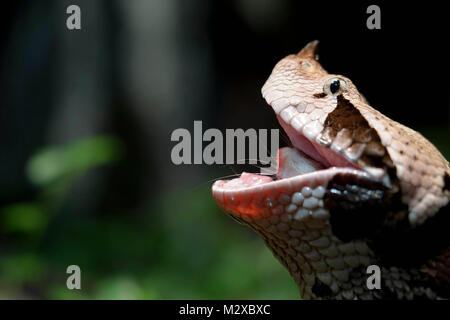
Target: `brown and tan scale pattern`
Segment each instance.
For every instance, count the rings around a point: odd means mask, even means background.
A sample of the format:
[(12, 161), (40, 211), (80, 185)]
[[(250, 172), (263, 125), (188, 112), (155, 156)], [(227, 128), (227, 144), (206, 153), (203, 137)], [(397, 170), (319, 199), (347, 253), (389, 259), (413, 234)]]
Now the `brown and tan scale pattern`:
[(376, 132), (353, 106), (342, 98), (338, 103), (337, 107), (329, 114), (324, 125), (324, 129), (321, 134), (317, 137), (316, 141), (325, 147), (328, 147), (336, 153), (340, 154), (353, 163), (355, 163), (373, 176), (380, 180), (384, 181), (387, 186), (392, 187), (392, 182), (396, 182), (396, 176), (388, 177), (388, 170), (394, 167), (392, 161)]
[[(316, 42), (312, 42), (296, 55), (289, 55), (277, 64), (262, 89), (263, 96), (272, 107), (295, 148), (312, 147), (317, 151), (316, 157), (334, 161), (332, 167), (268, 181), (255, 174), (249, 187), (243, 174), (234, 185), (224, 181), (216, 181), (212, 188), (214, 199), (221, 208), (239, 221), (248, 225), (259, 233), (273, 253), (288, 270), (298, 285), (302, 298), (371, 299), (402, 299), (450, 297), (450, 260), (449, 237), (443, 231), (448, 223), (450, 188), (450, 168), (448, 162), (433, 145), (418, 133), (388, 118), (371, 107), (349, 79), (342, 76), (329, 74), (322, 68), (315, 56)], [(382, 290), (372, 292), (365, 286), (366, 266), (376, 263), (382, 267)], [(337, 79), (341, 85), (338, 91), (332, 93), (329, 84)], [(405, 252), (405, 259), (413, 264), (408, 266), (399, 263)], [(418, 246), (422, 255), (415, 259)], [(444, 250), (436, 256), (435, 250)], [(306, 138), (310, 143), (301, 145)]]
[(429, 217), (433, 216), (440, 208), (448, 204), (449, 198), (449, 191), (444, 189), (444, 178), (446, 173), (450, 172), (449, 163), (434, 146), (419, 133), (390, 119), (378, 112), (374, 113), (372, 108), (362, 105), (357, 108), (368, 122), (377, 132), (380, 137), (382, 143), (386, 148), (394, 164), (402, 192), (402, 201), (410, 207), (409, 219), (412, 224), (421, 224)]
[(318, 185), (314, 188), (306, 186), (296, 192), (290, 193), (282, 192), (275, 198), (273, 194), (257, 202), (264, 205), (263, 213), (259, 215), (251, 215), (235, 212), (235, 216), (240, 220), (249, 225), (258, 232), (281, 263), (287, 268), (299, 287), (301, 296), (306, 299), (312, 298), (321, 299), (313, 291), (313, 287), (319, 281), (329, 287), (331, 294), (337, 294), (342, 291), (349, 291), (347, 283), (351, 280), (348, 275), (356, 267), (370, 265), (373, 260), (373, 253), (363, 241), (342, 242), (332, 234), (331, 227), (328, 220), (329, 212), (324, 206), (323, 199), (325, 195), (325, 186)]
[[(445, 175), (450, 175), (449, 163), (434, 146), (419, 133), (390, 119), (371, 107), (349, 79), (339, 75), (328, 74), (316, 59), (315, 53), (317, 42), (313, 42), (297, 55), (290, 55), (280, 61), (274, 68), (269, 78), (262, 89), (263, 96), (281, 118), (294, 129), (312, 141), (323, 142), (334, 150), (345, 149), (344, 153), (350, 161), (359, 165), (367, 160), (368, 166), (361, 166), (378, 179), (384, 173), (370, 165), (370, 159), (377, 155), (383, 154), (383, 163), (387, 166), (391, 165), (395, 168), (404, 202), (409, 208), (409, 220), (412, 225), (421, 224), (449, 202), (450, 191), (444, 188)], [(337, 96), (324, 93), (324, 85), (332, 78), (338, 78), (346, 82), (345, 89)], [(358, 120), (349, 109), (350, 118), (346, 121), (344, 115), (333, 120), (333, 111), (339, 106), (338, 98), (360, 115)], [(363, 137), (367, 133), (367, 142), (375, 141), (368, 145), (354, 143), (350, 145), (350, 134)], [(357, 130), (367, 129), (359, 126), (362, 121), (368, 123), (369, 132), (341, 132), (339, 127), (353, 127)], [(330, 141), (337, 137), (334, 147)], [(327, 127), (327, 121), (333, 124), (332, 128)], [(368, 159), (364, 157), (364, 152), (371, 155)]]

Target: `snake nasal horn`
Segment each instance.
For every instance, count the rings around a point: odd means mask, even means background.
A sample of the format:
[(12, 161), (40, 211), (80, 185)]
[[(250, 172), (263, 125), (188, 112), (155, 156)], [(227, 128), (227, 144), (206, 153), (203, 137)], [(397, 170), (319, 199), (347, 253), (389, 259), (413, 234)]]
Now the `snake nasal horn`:
[(315, 40), (310, 42), (296, 55), (301, 58), (318, 60), (318, 56), (317, 53), (319, 41), (317, 40)]

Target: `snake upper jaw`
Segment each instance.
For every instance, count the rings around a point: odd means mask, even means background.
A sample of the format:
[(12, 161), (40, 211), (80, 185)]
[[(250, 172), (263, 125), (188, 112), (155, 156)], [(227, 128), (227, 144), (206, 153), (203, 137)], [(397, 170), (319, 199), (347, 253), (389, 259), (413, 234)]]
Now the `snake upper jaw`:
[[(431, 143), (418, 133), (386, 117), (371, 107), (348, 78), (328, 74), (316, 59), (315, 51), (317, 44), (312, 43), (298, 54), (287, 56), (277, 64), (262, 89), (262, 94), (275, 113), (282, 127), (289, 137), (294, 148), (280, 149), (277, 179), (243, 172), (240, 178), (227, 181), (217, 181), (212, 188), (214, 199), (227, 212), (259, 233), (273, 253), (288, 270), (298, 285), (303, 298), (331, 297), (349, 299), (356, 297), (381, 298), (360, 286), (365, 276), (364, 267), (373, 264), (397, 266), (383, 270), (384, 277), (390, 281), (398, 278), (399, 270), (408, 276), (420, 274), (417, 270), (427, 259), (435, 257), (428, 268), (441, 282), (445, 273), (448, 288), (448, 272), (436, 268), (442, 264), (450, 271), (449, 249), (448, 224), (450, 169), (448, 162)], [(398, 294), (397, 298), (424, 295), (422, 284), (413, 278), (412, 282), (405, 281), (401, 289), (387, 286), (386, 296)], [(445, 251), (436, 259), (436, 249)], [(450, 296), (447, 288), (442, 296)], [(410, 286), (416, 286), (415, 291), (409, 290)]]

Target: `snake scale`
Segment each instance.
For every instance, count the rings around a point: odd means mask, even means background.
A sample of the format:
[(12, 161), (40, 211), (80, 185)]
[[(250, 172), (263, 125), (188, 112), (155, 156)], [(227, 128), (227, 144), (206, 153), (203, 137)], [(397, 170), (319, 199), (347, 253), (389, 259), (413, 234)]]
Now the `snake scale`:
[[(318, 41), (312, 41), (297, 54), (288, 56), (277, 63), (262, 89), (263, 97), (273, 109), (281, 126), (289, 137), (292, 147), (281, 148), (278, 153), (278, 169), (275, 177), (246, 173), (235, 179), (215, 181), (212, 188), (213, 197), (220, 207), (235, 219), (255, 230), (294, 279), (303, 299), (450, 299), (450, 240), (449, 225), (450, 170), (449, 163), (434, 146), (419, 133), (390, 119), (371, 107), (349, 79), (340, 75), (329, 74), (319, 63), (316, 52)], [(380, 267), (381, 285), (379, 289), (367, 288), (367, 268), (370, 264)]]

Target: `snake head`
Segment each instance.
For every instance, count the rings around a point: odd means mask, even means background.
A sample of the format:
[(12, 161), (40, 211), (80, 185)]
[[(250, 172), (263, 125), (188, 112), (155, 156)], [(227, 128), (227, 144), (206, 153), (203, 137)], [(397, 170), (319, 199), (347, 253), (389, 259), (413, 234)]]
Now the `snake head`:
[[(429, 248), (420, 237), (410, 238), (408, 232), (423, 224), (448, 204), (449, 194), (445, 187), (445, 178), (449, 170), (448, 163), (434, 146), (418, 133), (388, 118), (371, 107), (348, 78), (326, 72), (317, 60), (317, 40), (310, 43), (296, 55), (290, 55), (278, 62), (262, 89), (262, 95), (274, 111), (281, 126), (289, 137), (292, 147), (279, 149), (277, 174), (275, 178), (245, 172), (238, 178), (227, 181), (216, 181), (212, 188), (213, 197), (221, 208), (236, 219), (254, 229), (294, 278), (304, 298), (338, 297), (351, 299), (371, 295), (365, 286), (364, 268), (373, 263), (379, 263), (380, 256), (401, 257), (423, 256), (408, 251), (405, 241), (417, 248), (423, 247), (426, 252)], [(425, 242), (435, 243), (439, 240), (431, 231)], [(395, 239), (396, 234), (401, 234), (402, 240)], [(406, 235), (395, 231), (406, 230)]]

